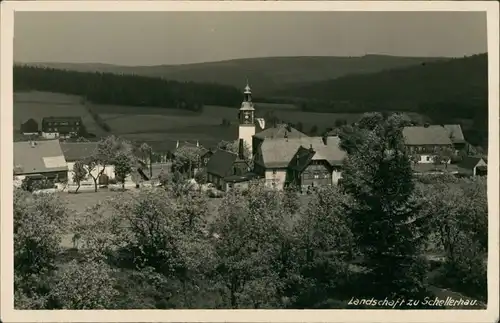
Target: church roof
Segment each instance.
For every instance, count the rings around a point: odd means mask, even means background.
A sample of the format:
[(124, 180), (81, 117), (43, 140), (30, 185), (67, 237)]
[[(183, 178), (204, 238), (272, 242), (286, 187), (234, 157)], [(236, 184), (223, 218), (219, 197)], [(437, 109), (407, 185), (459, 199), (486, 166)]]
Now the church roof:
[(264, 140), (258, 148), (257, 154), (255, 162), (267, 168), (284, 168), (288, 166), (301, 147), (307, 149), (312, 147), (315, 152), (311, 158), (314, 160), (325, 160), (332, 165), (336, 165), (341, 164), (347, 153), (341, 149), (339, 145), (341, 140), (337, 137), (326, 137), (326, 145), (322, 137), (301, 137), (299, 138), (277, 138)]
[(289, 127), (285, 124), (280, 124), (273, 127), (264, 130), (254, 135), (254, 137), (261, 139), (272, 139), (285, 138), (285, 134), (290, 139), (296, 138), (309, 137), (303, 133), (292, 127)]

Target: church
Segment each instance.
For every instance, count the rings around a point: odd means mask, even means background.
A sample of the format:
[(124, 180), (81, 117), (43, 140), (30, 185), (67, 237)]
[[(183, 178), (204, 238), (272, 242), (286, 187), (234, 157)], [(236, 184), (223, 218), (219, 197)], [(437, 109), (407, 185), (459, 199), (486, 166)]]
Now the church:
[[(275, 125), (266, 128), (264, 119), (256, 118), (251, 89), (248, 82), (243, 92), (244, 98), (238, 113), (238, 126), (239, 154), (233, 154), (223, 151), (218, 151), (213, 154), (207, 164), (207, 173), (208, 181), (213, 183), (221, 189), (226, 190), (235, 187), (246, 187), (251, 179), (262, 179), (267, 187), (275, 189), (282, 189), (289, 185), (296, 186), (305, 192), (315, 187), (327, 185), (336, 185), (341, 177), (341, 166), (346, 154), (339, 146), (340, 142), (339, 138), (335, 136), (311, 137), (288, 125), (282, 124)], [(244, 156), (244, 146), (251, 157)], [(252, 159), (252, 168), (245, 160)], [(222, 165), (224, 160), (226, 165)]]

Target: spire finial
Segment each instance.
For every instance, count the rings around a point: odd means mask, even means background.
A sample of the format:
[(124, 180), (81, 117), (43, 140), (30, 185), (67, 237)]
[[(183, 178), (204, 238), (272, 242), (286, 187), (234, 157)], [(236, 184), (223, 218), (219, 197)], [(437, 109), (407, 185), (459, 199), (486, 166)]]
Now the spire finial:
[(251, 92), (251, 89), (249, 85), (248, 78), (247, 79), (245, 89), (245, 93), (248, 94), (252, 93)]

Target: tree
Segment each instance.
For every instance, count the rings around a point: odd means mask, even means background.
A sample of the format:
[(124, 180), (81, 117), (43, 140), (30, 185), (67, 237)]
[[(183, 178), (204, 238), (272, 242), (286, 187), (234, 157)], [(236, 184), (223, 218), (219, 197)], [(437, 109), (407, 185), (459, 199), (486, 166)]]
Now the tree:
[(33, 309), (45, 308), (50, 287), (48, 280), (57, 267), (56, 261), (60, 252), (61, 236), (66, 233), (69, 226), (67, 209), (57, 195), (45, 193), (34, 195), (23, 190), (14, 188), (14, 201), (13, 205), (14, 213), (14, 269), (15, 279), (14, 284), (16, 308)]
[(113, 271), (107, 264), (102, 261), (90, 260), (80, 262), (73, 260), (56, 272), (53, 282), (54, 285), (49, 296), (51, 307), (57, 309), (85, 310), (92, 309), (107, 309), (113, 307), (117, 293), (115, 286), (115, 279), (113, 276)]
[(436, 167), (442, 164), (446, 165), (445, 166), (445, 169), (447, 169), (448, 164), (451, 160), (451, 158), (455, 155), (454, 153), (454, 149), (451, 147), (445, 147), (447, 148), (442, 148), (437, 151), (436, 155), (433, 156), (432, 160), (433, 162)]
[(178, 148), (175, 152), (174, 162), (173, 165), (173, 169), (186, 174), (191, 178), (194, 176), (195, 169), (199, 167), (201, 163), (202, 147), (185, 145)]
[(313, 125), (310, 130), (310, 134), (314, 136), (315, 135), (318, 133), (318, 129), (317, 125)]
[(77, 187), (75, 191), (75, 195), (77, 193), (80, 187), (81, 181), (85, 179), (87, 176), (87, 170), (83, 161), (77, 161), (73, 166), (73, 181), (77, 183)]
[[(231, 141), (226, 141), (222, 140), (224, 141), (219, 142), (217, 146), (220, 149), (228, 151), (234, 153), (234, 154), (239, 155), (239, 149), (240, 145), (239, 140)], [(249, 145), (245, 142), (243, 148), (243, 154), (247, 163), (249, 167), (249, 169), (253, 169), (253, 157), (251, 153), (250, 154), (250, 149)]]
[(304, 127), (303, 123), (299, 121), (295, 126), (295, 127), (297, 130), (302, 132), (304, 128)]
[(282, 192), (267, 190), (260, 184), (252, 184), (246, 193), (236, 190), (231, 190), (223, 199), (219, 208), (219, 214), (212, 226), (212, 232), (216, 235), (213, 241), (215, 250), (216, 264), (216, 274), (221, 285), (221, 294), (227, 297), (230, 308), (255, 308), (282, 307), (281, 291), (284, 287), (280, 275), (284, 261), (287, 246), (285, 237), (294, 220), (285, 211)]
[(113, 162), (116, 176), (122, 184), (122, 189), (125, 189), (125, 185), (126, 177), (132, 173), (134, 164), (130, 157), (124, 153), (120, 153), (114, 158)]
[(343, 119), (336, 119), (334, 123), (335, 127), (338, 128), (343, 127), (341, 126), (347, 125), (347, 120)]
[(140, 147), (139, 148), (139, 155), (142, 161), (147, 164), (148, 167), (150, 172), (150, 177), (152, 177), (152, 147), (150, 146), (146, 143), (142, 143)]
[(113, 207), (123, 222), (122, 226), (129, 228), (128, 235), (121, 238), (125, 243), (120, 249), (120, 257), (119, 261), (124, 266), (130, 268), (137, 268), (142, 271), (151, 268), (157, 273), (180, 285), (179, 293), (183, 295), (182, 302), (189, 303), (189, 291), (195, 288), (200, 275), (213, 265), (211, 247), (208, 241), (206, 224), (207, 210), (207, 199), (199, 192), (190, 192), (182, 196), (174, 195), (170, 190), (154, 189), (148, 189), (138, 192), (130, 193), (130, 198), (125, 201), (121, 198), (113, 201)]
[(367, 277), (366, 295), (377, 297), (416, 297), (425, 291), (423, 284), (425, 270), (420, 256), (426, 233), (422, 224), (422, 218), (418, 216), (419, 205), (415, 199), (413, 178), (410, 160), (405, 147), (402, 133), (403, 121), (400, 115), (393, 115), (385, 119), (380, 115), (370, 114), (358, 122), (353, 132), (360, 131), (364, 140), (355, 147), (351, 147), (351, 153), (344, 162), (343, 180), (343, 190), (354, 199), (355, 203), (346, 206), (346, 212), (350, 219), (351, 229), (368, 271)]
[(488, 210), (486, 182), (484, 179), (475, 179), (462, 179), (457, 183), (445, 183), (421, 185), (421, 191), (422, 197), (426, 202), (421, 211), (425, 217), (429, 219), (429, 227), (433, 236), (435, 236), (433, 251), (446, 254), (446, 261), (441, 284), (445, 283), (453, 289), (468, 293), (468, 295), (485, 299), (487, 290), (485, 261), (488, 248)]

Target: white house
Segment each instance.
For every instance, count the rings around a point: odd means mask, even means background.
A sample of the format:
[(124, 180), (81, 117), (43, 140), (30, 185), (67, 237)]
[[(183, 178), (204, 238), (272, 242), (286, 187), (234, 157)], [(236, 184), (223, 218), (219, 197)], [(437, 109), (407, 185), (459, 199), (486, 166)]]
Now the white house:
[[(81, 161), (90, 156), (94, 153), (97, 148), (97, 142), (73, 142), (69, 143), (61, 143), (61, 147), (65, 157), (67, 163), (68, 169), (68, 184), (76, 184), (73, 179), (74, 174), (73, 169), (74, 165), (77, 161)], [(105, 169), (103, 173), (110, 179), (115, 179), (114, 165), (106, 165)], [(102, 169), (102, 167), (98, 166), (91, 172), (93, 176), (98, 176)], [(87, 176), (87, 177), (83, 182), (83, 184), (93, 184), (93, 180), (91, 176)]]

